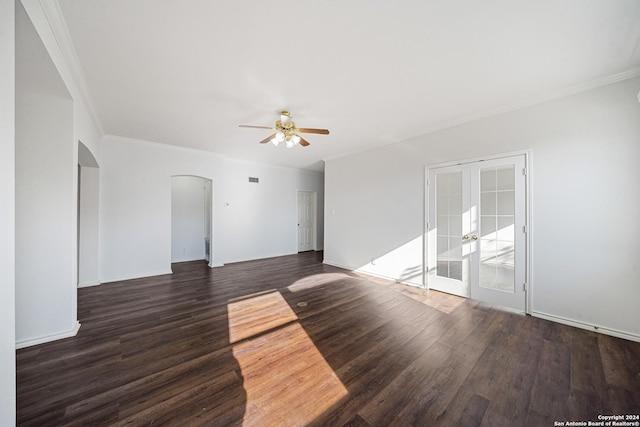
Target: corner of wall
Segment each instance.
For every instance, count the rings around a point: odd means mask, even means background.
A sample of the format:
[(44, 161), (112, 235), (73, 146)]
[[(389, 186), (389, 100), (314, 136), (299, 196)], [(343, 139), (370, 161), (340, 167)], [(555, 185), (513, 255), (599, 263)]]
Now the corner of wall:
[(71, 337), (76, 336), (81, 326), (80, 322), (77, 320), (69, 330), (57, 332), (52, 334), (43, 335), (36, 337), (16, 341), (16, 349), (20, 349), (57, 340)]

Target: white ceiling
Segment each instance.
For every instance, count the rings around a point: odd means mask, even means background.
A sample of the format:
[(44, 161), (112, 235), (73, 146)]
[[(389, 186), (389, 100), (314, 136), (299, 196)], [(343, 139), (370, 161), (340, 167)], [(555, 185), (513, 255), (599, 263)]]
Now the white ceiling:
[[(429, 1), (423, 0), (326, 0), (322, 1), (262, 0), (226, 1), (196, 0), (58, 0), (76, 51), (97, 116), (105, 133), (222, 153), (235, 158), (309, 170), (323, 170), (323, 160), (374, 146), (400, 141), (452, 123), (520, 106), (618, 75), (638, 74), (640, 67), (640, 0), (484, 0)], [(272, 125), (282, 109), (290, 109), (298, 126), (328, 128), (331, 135), (307, 135), (312, 146), (290, 149), (258, 144), (270, 131), (238, 128), (238, 124)]]

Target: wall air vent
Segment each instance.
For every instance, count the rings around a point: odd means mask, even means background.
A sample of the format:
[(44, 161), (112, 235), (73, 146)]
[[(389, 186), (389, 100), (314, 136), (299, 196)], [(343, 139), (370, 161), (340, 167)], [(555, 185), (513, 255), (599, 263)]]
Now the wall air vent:
[(255, 177), (249, 177), (249, 182), (252, 183), (259, 183), (259, 178)]

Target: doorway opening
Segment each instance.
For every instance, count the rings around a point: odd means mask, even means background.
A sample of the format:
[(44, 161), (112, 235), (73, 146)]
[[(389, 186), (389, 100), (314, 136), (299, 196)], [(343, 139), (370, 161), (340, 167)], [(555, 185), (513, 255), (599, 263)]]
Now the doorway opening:
[(92, 286), (100, 284), (99, 275), (99, 164), (91, 152), (82, 142), (78, 140), (77, 222), (77, 287), (83, 287)]
[(298, 222), (297, 226), (298, 234), (298, 252), (303, 252), (317, 250), (317, 217), (316, 213), (317, 199), (317, 193), (309, 191), (298, 191)]
[(181, 175), (171, 177), (171, 263), (201, 260), (206, 260), (211, 267), (213, 258), (212, 231), (212, 180), (197, 176)]

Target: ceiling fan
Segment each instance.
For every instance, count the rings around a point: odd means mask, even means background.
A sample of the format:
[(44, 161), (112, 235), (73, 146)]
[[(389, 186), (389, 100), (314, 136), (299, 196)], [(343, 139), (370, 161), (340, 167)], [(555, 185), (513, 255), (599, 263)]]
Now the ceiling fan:
[(329, 134), (329, 130), (325, 129), (303, 128), (297, 128), (293, 120), (289, 111), (283, 110), (280, 114), (280, 120), (275, 121), (275, 126), (271, 127), (265, 126), (239, 125), (239, 127), (251, 128), (268, 129), (277, 131), (260, 142), (262, 144), (271, 142), (277, 147), (281, 142), (285, 142), (287, 148), (291, 148), (296, 145), (307, 146), (311, 144), (298, 134), (299, 133)]

